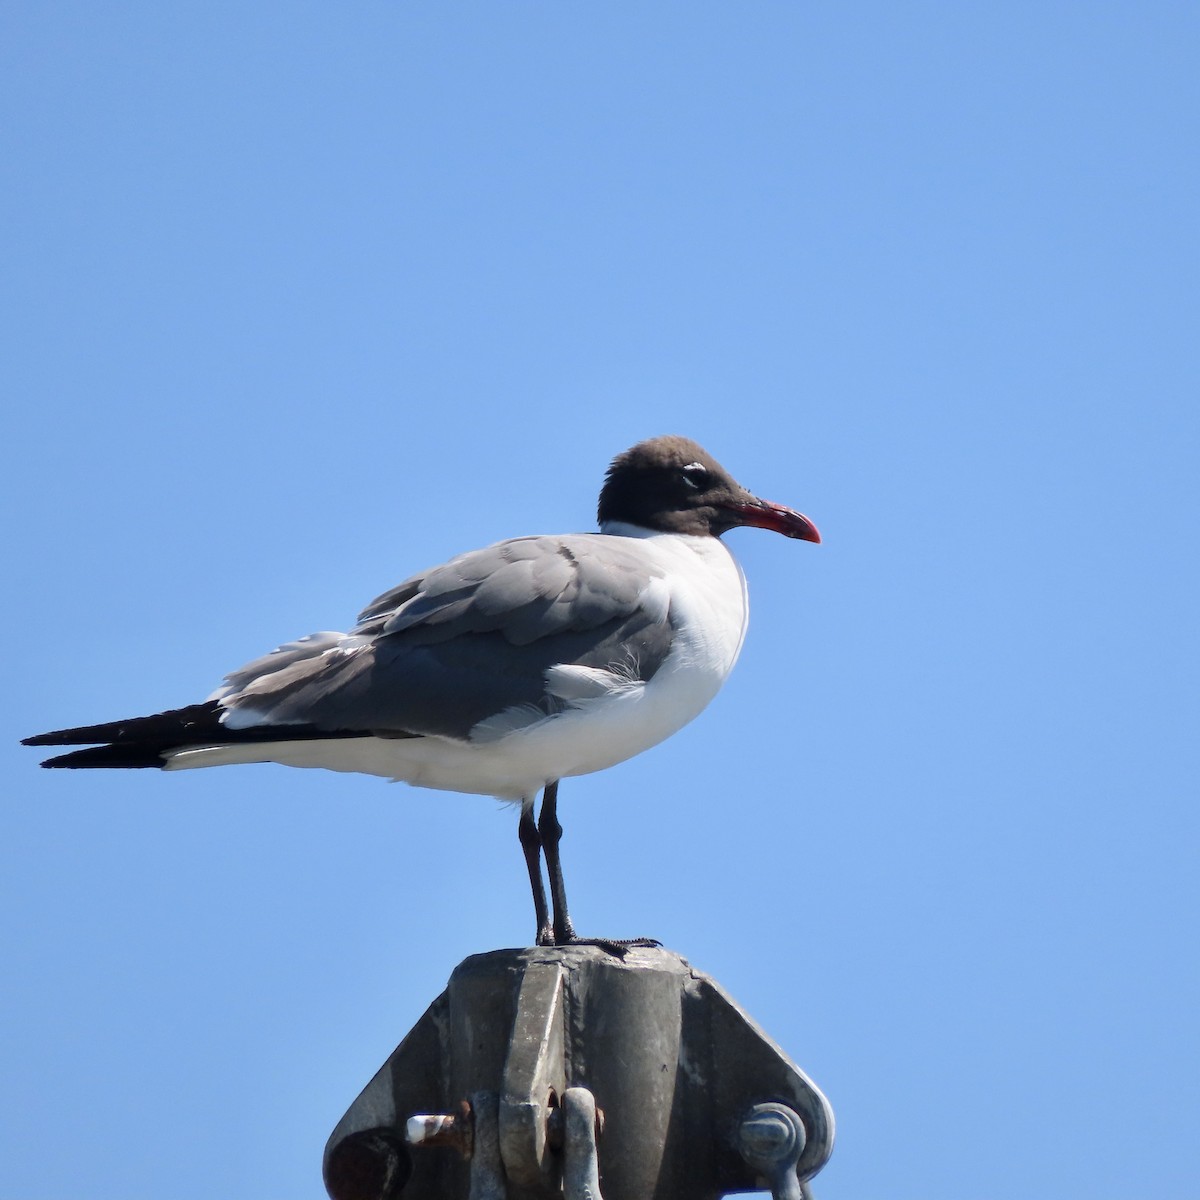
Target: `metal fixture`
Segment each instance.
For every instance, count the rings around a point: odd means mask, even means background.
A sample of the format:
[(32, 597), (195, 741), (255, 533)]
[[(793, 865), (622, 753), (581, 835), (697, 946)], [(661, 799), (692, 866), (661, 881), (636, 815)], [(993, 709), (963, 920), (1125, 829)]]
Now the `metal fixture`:
[(833, 1114), (823, 1095), (716, 983), (664, 949), (636, 948), (619, 957), (593, 945), (492, 952), (468, 958), (454, 971), (448, 985), (347, 1112), (328, 1141), (324, 1173), (331, 1200), (603, 1200), (640, 1200), (709, 1200), (766, 1184), (777, 1200), (799, 1200), (809, 1194), (803, 1184), (825, 1164), (833, 1146)]

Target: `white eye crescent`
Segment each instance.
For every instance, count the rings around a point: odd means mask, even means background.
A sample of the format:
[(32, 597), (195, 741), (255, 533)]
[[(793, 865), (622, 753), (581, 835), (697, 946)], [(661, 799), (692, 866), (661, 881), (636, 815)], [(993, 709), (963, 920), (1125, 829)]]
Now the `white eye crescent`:
[(709, 481), (709, 472), (700, 462), (694, 462), (680, 468), (680, 475), (687, 484), (694, 489), (698, 490), (707, 485)]

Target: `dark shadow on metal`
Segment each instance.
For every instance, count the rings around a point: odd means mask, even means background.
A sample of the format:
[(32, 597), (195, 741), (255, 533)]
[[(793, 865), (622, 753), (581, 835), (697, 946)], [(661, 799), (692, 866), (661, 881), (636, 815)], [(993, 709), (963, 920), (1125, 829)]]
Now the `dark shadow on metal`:
[(834, 1115), (823, 1095), (716, 982), (667, 949), (634, 949), (619, 958), (591, 945), (496, 951), (467, 958), (453, 973), (447, 986), (342, 1118), (325, 1148), (324, 1178), (331, 1200), (623, 1200), (714, 1200), (729, 1193), (766, 1188), (782, 1200), (809, 1195), (804, 1183), (824, 1165), (833, 1149)]

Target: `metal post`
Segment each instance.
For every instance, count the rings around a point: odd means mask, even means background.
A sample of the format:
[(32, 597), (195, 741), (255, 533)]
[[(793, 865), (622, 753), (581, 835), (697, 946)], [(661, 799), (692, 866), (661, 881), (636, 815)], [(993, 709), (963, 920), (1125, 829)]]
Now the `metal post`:
[(823, 1095), (715, 982), (669, 950), (639, 948), (619, 957), (595, 946), (498, 951), (474, 956), (460, 964), (442, 993), (343, 1117), (326, 1146), (325, 1181), (332, 1200), (580, 1200), (656, 1200), (716, 1200), (727, 1193), (765, 1187), (790, 1200), (808, 1193), (801, 1185), (825, 1164), (833, 1145), (833, 1114)]

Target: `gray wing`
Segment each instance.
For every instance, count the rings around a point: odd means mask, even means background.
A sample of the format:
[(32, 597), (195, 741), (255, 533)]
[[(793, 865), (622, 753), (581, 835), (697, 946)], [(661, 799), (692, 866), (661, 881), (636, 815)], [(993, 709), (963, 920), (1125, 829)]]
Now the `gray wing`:
[(673, 639), (666, 582), (626, 539), (602, 535), (566, 535), (515, 539), (463, 555), (398, 585), (366, 607), (350, 634), (321, 633), (283, 647), (228, 676), (227, 686), (216, 693), (230, 725), (307, 724), (324, 731), (362, 731), (394, 736), (440, 735), (465, 739), (477, 725), (503, 715), (508, 728), (554, 714), (587, 693), (588, 672), (555, 671), (562, 667), (586, 668), (628, 682), (651, 679), (668, 654)]

